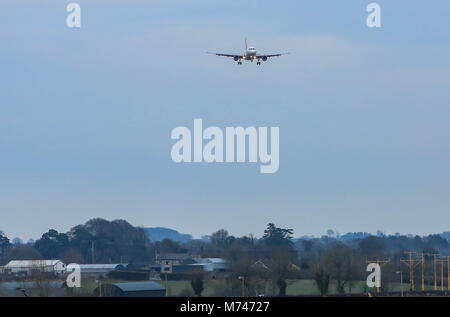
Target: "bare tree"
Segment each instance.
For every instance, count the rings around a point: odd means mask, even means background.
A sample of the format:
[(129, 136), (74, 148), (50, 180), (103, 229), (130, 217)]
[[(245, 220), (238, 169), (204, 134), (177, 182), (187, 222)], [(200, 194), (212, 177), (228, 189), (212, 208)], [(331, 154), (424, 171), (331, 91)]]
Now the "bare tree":
[(321, 264), (318, 264), (315, 269), (314, 272), (313, 276), (321, 295), (323, 296), (328, 295), (331, 276), (325, 265)]
[(355, 266), (356, 264), (355, 255), (355, 251), (348, 246), (342, 243), (338, 243), (331, 247), (328, 251), (325, 258), (331, 277), (335, 281), (337, 292), (344, 295), (346, 286), (347, 286), (351, 289), (352, 286), (357, 278), (356, 270)]

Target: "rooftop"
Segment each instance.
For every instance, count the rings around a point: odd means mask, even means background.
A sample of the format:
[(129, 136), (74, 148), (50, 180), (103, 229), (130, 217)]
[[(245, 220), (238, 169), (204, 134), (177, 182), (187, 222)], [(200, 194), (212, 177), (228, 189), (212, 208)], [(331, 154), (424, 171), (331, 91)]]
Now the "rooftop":
[(161, 254), (156, 254), (156, 260), (182, 260), (186, 259), (199, 258), (199, 255), (192, 254), (186, 253), (163, 253)]
[(126, 267), (128, 265), (124, 263), (117, 263), (115, 264), (79, 264), (79, 265), (82, 270), (85, 269), (114, 269), (120, 266)]
[(165, 290), (164, 286), (158, 283), (154, 282), (130, 282), (128, 283), (116, 283), (112, 285), (114, 285), (122, 290), (122, 291), (127, 292), (139, 291), (158, 290)]
[(19, 267), (26, 268), (35, 267), (54, 266), (59, 262), (63, 263), (59, 260), (12, 260), (7, 265), (6, 263), (5, 268)]

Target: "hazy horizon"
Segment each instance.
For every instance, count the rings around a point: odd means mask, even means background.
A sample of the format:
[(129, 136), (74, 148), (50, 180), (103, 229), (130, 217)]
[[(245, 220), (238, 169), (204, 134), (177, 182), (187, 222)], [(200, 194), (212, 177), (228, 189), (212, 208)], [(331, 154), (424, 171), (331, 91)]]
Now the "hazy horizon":
[[(382, 7), (382, 29), (369, 29), (366, 25), (366, 6), (370, 1), (308, 1), (288, 0), (284, 2), (248, 0), (222, 3), (207, 1), (77, 0), (82, 9), (82, 29), (68, 29), (66, 23), (68, 1), (44, 0), (37, 2), (5, 0), (0, 5), (0, 87), (0, 229), (10, 237), (36, 238), (51, 228), (64, 232), (92, 218), (124, 219), (137, 226), (172, 228), (198, 237), (222, 228), (237, 236), (253, 233), (260, 236), (268, 222), (294, 230), (295, 235), (321, 235), (329, 228), (341, 233), (380, 230), (423, 235), (450, 230), (450, 141), (450, 26), (448, 1), (377, 1)], [(192, 127), (194, 118), (202, 118), (205, 126), (263, 126), (280, 128), (280, 168), (276, 174), (261, 175), (256, 164), (175, 164), (171, 159), (171, 130), (178, 126)], [(208, 51), (242, 53), (245, 38), (262, 53), (292, 52), (258, 66), (251, 62), (240, 66), (230, 59), (204, 54)]]
[[(342, 232), (333, 228), (329, 228), (323, 232), (319, 233), (307, 233), (297, 232), (294, 228), (294, 238), (299, 238), (307, 236), (318, 238), (322, 236), (327, 235), (327, 230), (333, 230), (335, 234), (344, 235), (348, 233), (357, 233), (361, 232), (368, 233), (376, 236), (379, 231), (388, 236), (399, 234), (404, 236), (413, 235), (426, 236), (432, 234), (441, 234), (446, 232), (450, 232), (450, 229), (439, 232), (428, 232), (420, 234), (411, 232), (386, 232), (382, 229), (379, 229), (373, 232), (362, 231), (358, 230), (354, 230)], [(262, 238), (265, 227), (257, 232), (249, 232), (245, 234), (235, 234), (231, 232), (224, 227), (222, 228), (218, 228), (208, 231), (206, 229), (205, 233), (198, 234), (194, 234), (190, 232), (186, 232), (181, 229), (173, 227), (167, 227), (155, 225), (150, 226), (144, 225), (137, 225), (132, 223), (130, 224), (137, 227), (148, 228), (159, 228), (175, 230), (180, 234), (186, 234), (191, 235), (193, 239), (201, 239), (205, 236), (209, 236), (213, 233), (218, 230), (223, 229), (227, 230), (229, 234), (238, 237), (247, 236), (251, 234), (257, 238)], [(9, 236), (6, 234), (11, 241), (16, 238), (20, 238), (25, 244), (29, 239), (36, 240), (42, 236), (31, 237), (23, 236)], [(74, 225), (67, 228), (61, 228), (51, 227), (41, 234), (48, 232), (48, 230), (52, 229), (56, 230), (61, 233), (67, 233)], [(102, 218), (109, 221), (118, 220), (120, 219), (108, 219)], [(276, 224), (277, 226), (276, 222), (271, 222)]]

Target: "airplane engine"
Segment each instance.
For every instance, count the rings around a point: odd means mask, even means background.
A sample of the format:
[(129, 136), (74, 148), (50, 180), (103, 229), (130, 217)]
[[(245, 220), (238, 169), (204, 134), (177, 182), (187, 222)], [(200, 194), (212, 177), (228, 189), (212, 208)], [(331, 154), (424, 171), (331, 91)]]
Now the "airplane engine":
[(264, 61), (267, 61), (268, 57), (267, 59), (267, 56), (265, 56), (261, 59)]
[(234, 58), (234, 61), (238, 61), (239, 59), (238, 55), (237, 57), (236, 55)]

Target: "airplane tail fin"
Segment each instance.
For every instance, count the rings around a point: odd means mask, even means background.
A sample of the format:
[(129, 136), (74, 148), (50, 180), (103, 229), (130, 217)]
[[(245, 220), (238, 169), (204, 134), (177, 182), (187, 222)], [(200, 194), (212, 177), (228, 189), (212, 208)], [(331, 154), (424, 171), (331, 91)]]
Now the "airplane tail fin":
[(245, 38), (245, 48), (246, 52), (248, 48), (247, 42), (247, 38)]

